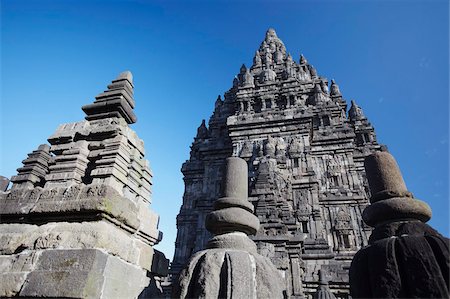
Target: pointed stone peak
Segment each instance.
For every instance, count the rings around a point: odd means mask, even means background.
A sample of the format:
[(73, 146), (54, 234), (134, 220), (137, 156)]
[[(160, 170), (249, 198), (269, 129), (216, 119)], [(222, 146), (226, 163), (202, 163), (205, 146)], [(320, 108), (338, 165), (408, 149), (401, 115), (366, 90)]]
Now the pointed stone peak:
[(308, 63), (306, 59), (303, 54), (300, 55), (300, 59), (299, 61), (300, 65), (304, 65)]
[(273, 38), (278, 38), (276, 33), (274, 29), (273, 28), (269, 28), (266, 32), (266, 40)]
[(246, 68), (245, 64), (242, 64), (241, 68), (240, 69), (240, 74), (244, 74), (247, 70), (247, 66)]
[(96, 96), (96, 100), (91, 104), (83, 106), (82, 109), (86, 114), (86, 120), (92, 120), (116, 117), (124, 118), (128, 124), (136, 123), (137, 119), (133, 111), (135, 104), (133, 93), (132, 74), (128, 70), (119, 74), (118, 77), (107, 86), (107, 90)]
[(207, 130), (205, 119), (203, 119), (201, 125), (198, 127), (197, 132), (197, 136), (195, 136), (199, 139), (204, 139), (208, 138), (208, 128)]
[(330, 95), (333, 97), (340, 97), (342, 96), (339, 88), (338, 83), (337, 85), (334, 79), (332, 79), (331, 82), (330, 91)]
[(359, 107), (354, 100), (351, 100), (351, 106), (349, 111), (349, 115), (350, 121), (355, 122), (353, 121), (361, 120), (366, 118), (363, 112), (362, 108)]
[[(275, 30), (271, 28), (266, 32), (265, 38), (261, 44), (260, 47), (255, 56), (256, 61), (262, 58), (263, 64), (267, 65), (271, 65), (273, 62), (278, 63), (283, 61), (287, 57), (286, 50), (284, 43), (280, 40), (276, 34)], [(255, 65), (259, 65), (256, 62)]]
[(287, 62), (292, 63), (293, 61), (293, 59), (290, 53), (289, 53), (287, 57)]

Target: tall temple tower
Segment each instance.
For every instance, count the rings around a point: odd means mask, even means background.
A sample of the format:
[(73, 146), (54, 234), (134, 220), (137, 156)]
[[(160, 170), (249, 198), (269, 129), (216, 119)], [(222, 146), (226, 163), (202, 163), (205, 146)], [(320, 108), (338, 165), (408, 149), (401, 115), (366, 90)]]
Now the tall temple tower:
[(348, 298), (348, 270), (352, 258), (358, 249), (366, 245), (371, 229), (363, 223), (361, 214), (368, 202), (368, 191), (363, 162), (365, 156), (380, 149), (372, 126), (353, 100), (347, 116), (347, 104), (335, 82), (319, 76), (315, 68), (301, 55), (298, 63), (293, 59), (273, 29), (269, 29), (254, 57), (252, 66), (248, 68), (243, 64), (234, 80), (232, 88), (225, 93), (224, 99), (218, 98), (208, 126), (202, 121), (192, 145), (190, 157), (182, 166), (185, 184), (183, 203), (177, 219), (178, 234), (171, 272), (176, 275), (194, 252), (201, 250), (211, 236), (204, 227), (205, 216), (212, 210), (212, 202), (219, 197), (225, 159), (230, 156), (239, 156), (247, 161), (249, 172), (249, 195), (261, 224), (259, 231), (252, 238), (257, 244), (259, 253), (271, 259), (286, 280), (286, 294), (292, 298), (310, 298), (319, 287), (319, 270), (329, 282), (330, 291), (338, 298)]

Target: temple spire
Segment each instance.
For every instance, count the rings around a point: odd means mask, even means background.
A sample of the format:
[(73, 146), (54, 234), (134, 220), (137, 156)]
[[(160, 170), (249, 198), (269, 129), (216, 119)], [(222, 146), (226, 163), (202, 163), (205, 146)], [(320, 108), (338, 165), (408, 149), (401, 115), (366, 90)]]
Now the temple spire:
[(83, 106), (82, 109), (86, 114), (86, 120), (92, 120), (114, 117), (120, 117), (125, 119), (128, 124), (136, 123), (137, 119), (133, 110), (135, 103), (133, 95), (133, 88), (132, 75), (130, 71), (126, 71), (119, 74), (117, 78), (113, 80), (111, 84), (107, 86), (108, 89), (102, 93), (96, 96), (94, 103)]
[(198, 128), (197, 130), (197, 134), (196, 138), (200, 139), (204, 139), (208, 138), (208, 130), (206, 126), (205, 119), (203, 119), (201, 124)]
[(337, 85), (334, 79), (332, 79), (331, 82), (330, 91), (330, 95), (333, 97), (340, 97), (342, 96), (339, 88), (338, 83)]

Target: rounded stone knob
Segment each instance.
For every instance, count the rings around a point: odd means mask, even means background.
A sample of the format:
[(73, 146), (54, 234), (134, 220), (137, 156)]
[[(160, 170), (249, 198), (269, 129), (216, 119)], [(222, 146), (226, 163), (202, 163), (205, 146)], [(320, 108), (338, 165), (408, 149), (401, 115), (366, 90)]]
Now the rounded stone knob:
[(392, 155), (387, 152), (376, 152), (366, 157), (364, 164), (371, 194), (371, 200), (370, 198), (371, 203), (384, 199), (395, 197), (412, 197), (412, 194), (407, 189), (398, 165)]

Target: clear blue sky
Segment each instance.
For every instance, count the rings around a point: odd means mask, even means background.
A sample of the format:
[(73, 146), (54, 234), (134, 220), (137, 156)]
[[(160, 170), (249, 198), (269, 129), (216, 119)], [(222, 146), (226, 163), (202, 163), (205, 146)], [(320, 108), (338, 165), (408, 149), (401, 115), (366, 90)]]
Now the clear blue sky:
[(103, 1), (23, 1), (1, 0), (1, 134), (0, 173), (5, 176), (13, 175), (26, 155), (47, 139), (61, 123), (80, 121), (85, 117), (80, 106), (91, 102), (120, 71), (131, 70), (134, 76), (137, 123), (132, 127), (145, 142), (147, 156), (154, 172), (153, 209), (161, 215), (160, 227), (165, 237), (159, 248), (172, 258), (176, 231), (175, 218), (181, 204), (184, 187), (180, 167), (189, 156), (189, 148), (201, 120), (210, 118), (217, 95), (228, 90), (242, 63), (249, 65), (268, 28), (273, 26), (295, 60), (301, 52), (317, 68), (319, 75), (336, 79), (346, 100), (355, 99), (375, 127), (379, 142), (387, 145), (398, 161), (410, 191), (431, 205), (434, 214), (430, 224), (449, 236), (449, 150), (449, 1), (217, 1), (213, 2)]

